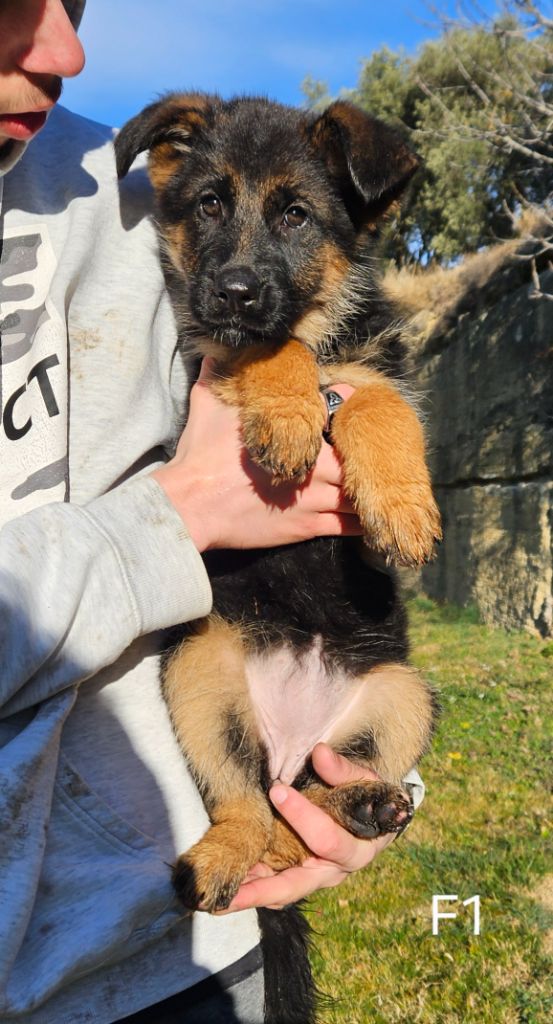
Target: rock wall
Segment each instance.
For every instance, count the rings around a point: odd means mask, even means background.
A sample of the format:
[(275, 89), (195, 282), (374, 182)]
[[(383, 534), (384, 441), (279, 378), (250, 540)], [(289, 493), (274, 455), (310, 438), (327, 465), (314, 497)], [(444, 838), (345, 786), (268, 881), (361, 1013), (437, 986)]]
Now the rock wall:
[[(505, 269), (481, 291), (465, 297), (462, 306), (428, 339), (418, 357), (418, 376), (426, 401), (431, 466), (436, 494), (444, 520), (444, 541), (436, 561), (422, 571), (422, 589), (430, 596), (459, 604), (476, 603), (485, 621), (508, 628), (527, 629), (546, 636), (553, 634), (553, 301), (531, 298), (527, 263)], [(542, 275), (542, 286), (553, 291), (553, 274)]]

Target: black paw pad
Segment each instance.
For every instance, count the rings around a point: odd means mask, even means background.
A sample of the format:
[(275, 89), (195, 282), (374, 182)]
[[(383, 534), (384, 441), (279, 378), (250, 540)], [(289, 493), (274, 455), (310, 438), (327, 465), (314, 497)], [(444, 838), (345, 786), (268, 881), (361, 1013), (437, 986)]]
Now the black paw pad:
[(378, 806), (375, 810), (375, 816), (381, 832), (397, 832), (405, 828), (411, 819), (413, 814), (413, 810), (411, 804), (406, 802), (398, 802), (392, 801)]
[(400, 832), (408, 825), (413, 815), (413, 807), (410, 795), (406, 792), (395, 787), (383, 786), (379, 791), (365, 794), (363, 802), (358, 801), (350, 808), (351, 831), (363, 838), (375, 838), (383, 834)]

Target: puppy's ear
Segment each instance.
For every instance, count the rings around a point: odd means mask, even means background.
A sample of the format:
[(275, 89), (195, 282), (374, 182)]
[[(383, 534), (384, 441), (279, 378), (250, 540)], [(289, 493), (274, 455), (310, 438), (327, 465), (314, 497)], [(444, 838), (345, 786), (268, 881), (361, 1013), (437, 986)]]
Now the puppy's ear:
[(174, 158), (190, 149), (194, 138), (207, 123), (212, 106), (208, 96), (201, 94), (176, 94), (170, 94), (159, 101), (150, 105), (126, 123), (115, 138), (115, 146), (117, 173), (119, 178), (123, 178), (139, 153), (149, 149), (152, 153), (157, 147), (163, 146), (166, 158), (171, 156), (171, 151)]
[(310, 131), (312, 144), (326, 164), (331, 176), (342, 194), (353, 222), (358, 228), (377, 219), (398, 199), (419, 165), (419, 160), (397, 132), (381, 121), (368, 115), (355, 106), (345, 101), (335, 101), (312, 125)]

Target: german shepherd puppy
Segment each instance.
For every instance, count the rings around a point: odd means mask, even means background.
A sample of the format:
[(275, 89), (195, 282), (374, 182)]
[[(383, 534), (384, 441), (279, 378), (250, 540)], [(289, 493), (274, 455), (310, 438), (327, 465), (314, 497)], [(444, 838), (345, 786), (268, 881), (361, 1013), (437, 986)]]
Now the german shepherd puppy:
[[(275, 779), (294, 785), (354, 835), (369, 838), (402, 829), (412, 814), (410, 797), (399, 783), (428, 745), (433, 719), (432, 693), (407, 661), (406, 621), (392, 571), (375, 568), (368, 552), (377, 552), (387, 564), (418, 565), (430, 557), (441, 529), (425, 462), (423, 432), (404, 385), (403, 345), (394, 314), (379, 290), (374, 253), (380, 217), (397, 201), (418, 165), (415, 156), (395, 132), (347, 102), (337, 101), (320, 116), (256, 98), (222, 99), (204, 94), (172, 94), (146, 108), (123, 128), (116, 141), (118, 176), (125, 176), (138, 152), (147, 149), (165, 265), (187, 351), (216, 357), (216, 393), (239, 409), (244, 443), (252, 458), (277, 480), (304, 480), (317, 458), (326, 421), (320, 389), (344, 381), (357, 390), (332, 416), (331, 438), (343, 466), (344, 487), (364, 527), (366, 543), (356, 538), (323, 538), (274, 550), (210, 551), (205, 556), (214, 592), (214, 610), (208, 618), (183, 626), (163, 665), (163, 690), (178, 738), (205, 801), (212, 824), (206, 835), (177, 860), (173, 884), (186, 907), (226, 908), (250, 868), (261, 860), (278, 870), (303, 861), (307, 849), (268, 802), (267, 791)], [(261, 913), (266, 960), (267, 1021), (307, 1024), (315, 1019), (303, 930), (296, 915)], [(309, 753), (319, 739), (359, 764), (375, 770), (382, 779), (329, 787), (314, 772)]]

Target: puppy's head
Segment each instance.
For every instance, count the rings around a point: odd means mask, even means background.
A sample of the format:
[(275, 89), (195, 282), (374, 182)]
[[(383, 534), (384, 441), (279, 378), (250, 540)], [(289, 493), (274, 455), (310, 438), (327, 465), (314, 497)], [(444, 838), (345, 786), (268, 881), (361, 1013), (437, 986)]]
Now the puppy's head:
[(125, 176), (138, 153), (149, 149), (149, 171), (156, 195), (158, 220), (166, 253), (184, 285), (188, 318), (198, 331), (224, 345), (241, 346), (266, 340), (278, 343), (293, 335), (313, 346), (332, 329), (337, 310), (344, 308), (352, 266), (361, 265), (379, 217), (397, 200), (417, 166), (416, 157), (392, 129), (349, 104), (338, 100), (320, 117), (261, 99), (241, 98), (228, 101), (201, 94), (173, 94), (151, 105), (125, 125), (115, 141), (119, 177)]

